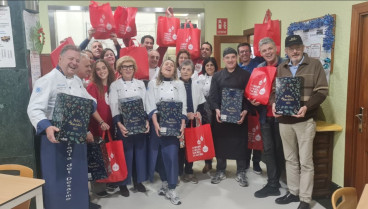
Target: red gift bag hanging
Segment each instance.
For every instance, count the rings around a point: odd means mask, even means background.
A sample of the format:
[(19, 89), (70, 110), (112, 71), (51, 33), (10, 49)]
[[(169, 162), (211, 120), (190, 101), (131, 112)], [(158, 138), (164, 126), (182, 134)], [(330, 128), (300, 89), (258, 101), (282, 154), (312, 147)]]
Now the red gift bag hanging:
[(264, 105), (268, 104), (270, 94), (272, 89), (272, 85), (276, 74), (276, 67), (272, 66), (264, 66), (266, 67), (255, 68), (252, 73), (250, 77), (247, 85), (245, 89), (244, 96), (249, 99), (251, 100), (255, 100), (260, 103)]
[(54, 68), (57, 66), (59, 58), (60, 53), (63, 47), (67, 45), (75, 45), (71, 37), (69, 37), (65, 39), (63, 43), (60, 44), (56, 49), (52, 51), (50, 55), (52, 64)]
[(193, 25), (189, 22), (190, 27), (186, 29), (187, 23), (185, 23), (185, 28), (183, 29), (179, 29), (178, 32), (176, 44), (176, 55), (181, 49), (185, 49), (189, 51), (192, 60), (196, 59), (200, 57), (200, 42), (201, 30), (196, 28), (193, 28)]
[(266, 37), (268, 37), (272, 39), (275, 43), (277, 48), (277, 54), (280, 54), (281, 44), (280, 24), (279, 20), (271, 20), (272, 12), (268, 9), (266, 13), (265, 17), (263, 21), (263, 24), (255, 24), (254, 27), (254, 43), (253, 41), (254, 52), (255, 56), (261, 56), (260, 54), (258, 45), (260, 40)]
[(149, 71), (148, 56), (147, 49), (144, 47), (139, 46), (135, 46), (133, 42), (136, 39), (131, 39), (129, 43), (129, 47), (122, 48), (120, 51), (120, 57), (126, 56), (130, 56), (134, 58), (136, 62), (138, 68), (133, 77), (139, 80), (149, 80)]
[(176, 46), (177, 34), (179, 28), (180, 30), (180, 19), (178, 18), (173, 17), (173, 15), (168, 9), (166, 12), (166, 16), (160, 16), (158, 17), (157, 30), (157, 44), (162, 47), (165, 47)]
[(123, 181), (127, 178), (127, 174), (128, 174), (125, 157), (123, 144), (122, 140), (117, 140), (113, 141), (111, 136), (110, 131), (105, 131), (102, 136), (103, 140), (105, 137), (105, 133), (107, 133), (108, 137), (108, 142), (105, 143), (106, 149), (109, 159), (111, 168), (111, 172), (106, 179), (96, 180), (97, 182), (102, 183), (118, 182)]
[(96, 39), (109, 39), (112, 32), (115, 33), (115, 24), (114, 19), (111, 8), (109, 3), (102, 4), (100, 7), (97, 2), (93, 1), (92, 0), (90, 6), (89, 4), (90, 22), (95, 31), (95, 32), (92, 36)]
[(192, 162), (202, 160), (212, 159), (215, 155), (215, 151), (213, 141), (212, 133), (211, 129), (210, 124), (208, 124), (202, 125), (200, 121), (198, 121), (199, 125), (200, 126), (196, 127), (185, 128), (184, 132), (185, 144), (186, 154), (186, 158), (188, 162)]
[(256, 112), (256, 115), (254, 115), (248, 114), (248, 148), (250, 149), (259, 150), (263, 150), (263, 143), (261, 135), (261, 129), (260, 125), (258, 112)]
[(137, 35), (137, 31), (136, 27), (135, 18), (137, 12), (137, 8), (131, 7), (124, 7), (118, 6), (115, 11), (114, 13), (114, 17), (116, 29), (116, 33), (118, 38), (129, 38), (133, 37)]

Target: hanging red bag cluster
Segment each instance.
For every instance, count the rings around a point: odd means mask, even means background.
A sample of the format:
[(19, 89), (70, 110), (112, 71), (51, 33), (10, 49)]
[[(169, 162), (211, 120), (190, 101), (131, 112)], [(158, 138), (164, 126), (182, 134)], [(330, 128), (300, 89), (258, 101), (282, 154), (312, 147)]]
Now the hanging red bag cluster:
[(265, 17), (263, 21), (263, 24), (255, 24), (254, 27), (254, 45), (253, 43), (255, 57), (256, 56), (261, 56), (260, 54), (258, 45), (260, 40), (266, 37), (268, 37), (272, 39), (275, 43), (277, 48), (277, 54), (280, 54), (281, 44), (280, 24), (280, 20), (271, 20), (272, 12), (268, 9), (266, 13)]
[(116, 33), (118, 38), (129, 38), (133, 37), (137, 35), (137, 31), (135, 21), (135, 17), (138, 9), (133, 7), (124, 7), (118, 6), (115, 11), (114, 13), (114, 17), (116, 28)]
[(178, 31), (180, 28), (180, 19), (178, 18), (173, 17), (173, 15), (168, 9), (166, 12), (166, 16), (160, 16), (158, 17), (157, 28), (157, 44), (162, 47), (165, 47), (176, 46), (177, 36)]
[(149, 73), (148, 54), (147, 49), (144, 47), (139, 46), (135, 46), (133, 42), (136, 39), (131, 39), (128, 47), (122, 48), (120, 50), (120, 57), (126, 56), (130, 56), (134, 58), (136, 62), (138, 68), (133, 77), (139, 80), (149, 80)]
[(96, 30), (93, 36), (94, 36), (95, 39), (106, 39), (110, 38), (110, 35), (112, 32), (115, 33), (115, 24), (114, 19), (111, 8), (109, 3), (102, 4), (101, 6), (96, 2), (91, 0), (91, 4), (89, 6), (90, 20), (92, 27)]
[(188, 23), (185, 23), (184, 29), (179, 29), (178, 31), (178, 35), (176, 43), (176, 55), (181, 49), (185, 49), (190, 52), (191, 58), (192, 60), (196, 59), (200, 57), (200, 42), (201, 30), (197, 28), (193, 28), (193, 24), (189, 23), (189, 28), (186, 27)]
[(250, 77), (247, 85), (245, 89), (244, 96), (249, 99), (252, 100), (256, 100), (256, 102), (258, 102), (263, 105), (267, 105), (269, 100), (270, 94), (272, 89), (272, 85), (276, 74), (276, 67), (272, 66), (267, 66), (263, 67), (255, 68), (252, 73)]

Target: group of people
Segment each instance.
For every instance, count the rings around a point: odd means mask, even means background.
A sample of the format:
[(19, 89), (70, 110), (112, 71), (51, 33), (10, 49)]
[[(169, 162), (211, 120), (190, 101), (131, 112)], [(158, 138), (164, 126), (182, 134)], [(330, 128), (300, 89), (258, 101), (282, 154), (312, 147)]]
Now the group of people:
[[(90, 120), (87, 142), (91, 143), (104, 132), (109, 131), (114, 138), (123, 142), (128, 174), (127, 180), (106, 184), (91, 182), (93, 192), (99, 196), (106, 196), (108, 191), (115, 191), (118, 187), (122, 196), (129, 197), (128, 185), (132, 183), (138, 192), (147, 192), (143, 182), (149, 179), (151, 182), (156, 171), (159, 175), (163, 185), (158, 190), (158, 194), (164, 196), (175, 205), (182, 204), (176, 189), (179, 181), (199, 183), (193, 171), (193, 164), (185, 160), (185, 149), (181, 141), (185, 141), (184, 129), (197, 121), (211, 124), (216, 155), (216, 172), (210, 183), (217, 184), (226, 178), (226, 159), (236, 160), (237, 170), (236, 180), (243, 188), (249, 185), (246, 173), (250, 166), (252, 150), (248, 150), (247, 115), (257, 111), (260, 117), (261, 131), (264, 147), (263, 153), (267, 171), (268, 183), (253, 195), (258, 198), (280, 195), (280, 177), (285, 165), (289, 192), (284, 196), (276, 199), (276, 204), (286, 204), (300, 201), (299, 209), (309, 208), (313, 186), (313, 160), (312, 155), (315, 126), (314, 118), (317, 109), (327, 95), (328, 87), (325, 74), (319, 61), (310, 58), (303, 52), (304, 46), (299, 36), (287, 36), (285, 43), (287, 59), (283, 59), (277, 55), (275, 42), (269, 38), (262, 39), (259, 43), (259, 49), (262, 57), (251, 59), (252, 49), (249, 43), (240, 43), (236, 49), (228, 48), (223, 51), (224, 70), (219, 70), (216, 60), (212, 57), (212, 45), (207, 42), (202, 43), (200, 59), (191, 60), (189, 51), (179, 50), (175, 61), (170, 59), (162, 60), (167, 48), (153, 49), (154, 38), (149, 35), (142, 37), (141, 43), (148, 49), (149, 81), (135, 80), (134, 75), (137, 70), (137, 63), (132, 57), (115, 55), (113, 50), (103, 48), (100, 42), (94, 40), (90, 50), (85, 49), (94, 33), (91, 29), (89, 36), (79, 47), (66, 45), (61, 52), (58, 66), (35, 83), (28, 109), (28, 115), (38, 134), (42, 135), (41, 148), (41, 166), (42, 176), (46, 181), (44, 188), (44, 201), (46, 209), (63, 208), (88, 208), (93, 204), (81, 199), (88, 199), (88, 191), (70, 192), (82, 187), (87, 188), (87, 157), (85, 144), (57, 143), (54, 134), (60, 130), (52, 124), (52, 114), (55, 104), (56, 94), (61, 93), (92, 99), (95, 107)], [(262, 105), (256, 101), (243, 97), (240, 118), (236, 123), (226, 123), (221, 120), (222, 89), (229, 88), (244, 90), (254, 68), (264, 66), (277, 66), (277, 77), (301, 76), (304, 80), (302, 89), (301, 108), (296, 116), (275, 115), (274, 92), (270, 97), (270, 105)], [(133, 97), (141, 98), (147, 116), (145, 133), (130, 135), (119, 111), (119, 100)], [(159, 115), (157, 104), (161, 101), (173, 101), (182, 102), (180, 136), (161, 136)], [(259, 175), (262, 171), (259, 165), (261, 152), (253, 149), (253, 171)], [(73, 160), (73, 171), (57, 167), (58, 161)], [(201, 172), (206, 173), (212, 169), (212, 159), (207, 159)], [(112, 35), (117, 51), (121, 48), (116, 40), (116, 36)], [(55, 180), (56, 176), (60, 178), (67, 178), (66, 182)], [(74, 156), (67, 156), (71, 149)]]

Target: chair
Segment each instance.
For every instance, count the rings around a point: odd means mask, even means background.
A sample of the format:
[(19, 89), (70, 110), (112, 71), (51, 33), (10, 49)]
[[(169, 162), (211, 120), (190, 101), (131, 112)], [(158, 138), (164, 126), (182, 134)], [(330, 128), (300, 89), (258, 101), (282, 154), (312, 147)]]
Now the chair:
[[(0, 171), (19, 171), (19, 176), (33, 178), (33, 170), (30, 168), (22, 165), (12, 164), (3, 164), (5, 165), (0, 165)], [(13, 208), (14, 209), (29, 209), (30, 204), (30, 200), (29, 200), (27, 201), (26, 201)]]
[[(345, 187), (338, 189), (332, 194), (331, 201), (333, 209), (356, 209), (357, 205), (357, 193), (355, 188), (353, 187)], [(342, 201), (338, 204), (337, 205), (339, 198), (342, 198)]]

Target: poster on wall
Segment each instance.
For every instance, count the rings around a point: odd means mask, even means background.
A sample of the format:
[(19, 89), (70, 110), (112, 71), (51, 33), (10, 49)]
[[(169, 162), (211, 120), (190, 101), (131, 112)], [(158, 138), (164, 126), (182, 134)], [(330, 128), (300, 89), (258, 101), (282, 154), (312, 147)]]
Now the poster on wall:
[(31, 51), (30, 54), (31, 73), (32, 81), (32, 87), (33, 87), (36, 80), (41, 77), (41, 71), (40, 56), (37, 51)]
[(329, 77), (333, 70), (333, 60), (334, 38), (334, 29), (336, 21), (335, 15), (326, 15), (322, 17), (300, 22), (292, 23), (288, 28), (288, 35), (300, 35), (303, 41), (305, 48), (304, 52), (308, 54), (309, 57), (315, 58), (320, 60), (323, 67), (326, 73), (327, 81), (329, 81)]
[(10, 12), (10, 8), (8, 7), (0, 7), (0, 39), (1, 37), (0, 44), (0, 68), (15, 67), (16, 67), (13, 38), (11, 20)]
[(227, 35), (228, 23), (228, 19), (226, 18), (217, 18), (216, 25), (216, 35)]

